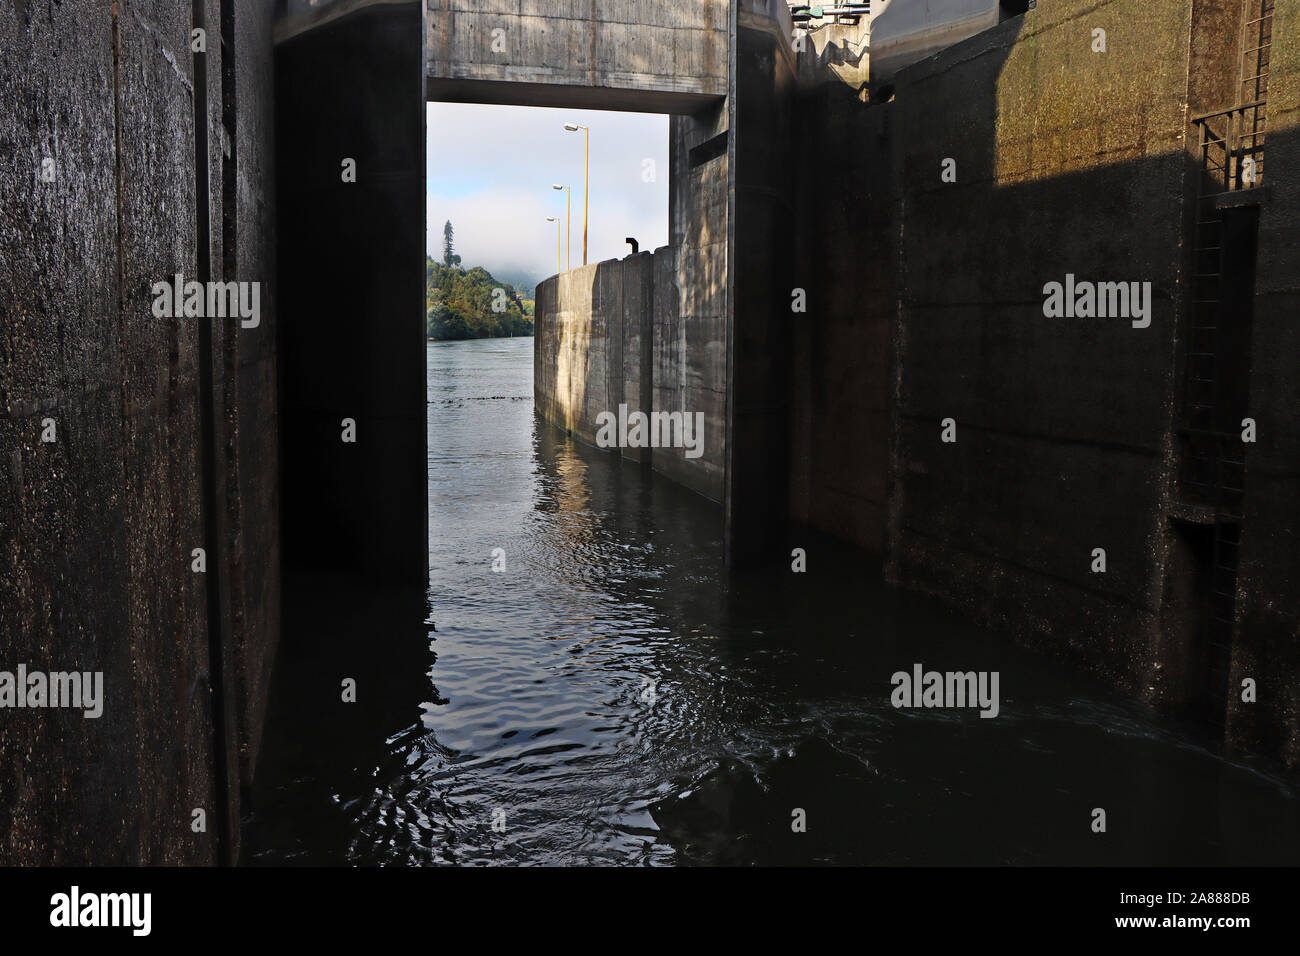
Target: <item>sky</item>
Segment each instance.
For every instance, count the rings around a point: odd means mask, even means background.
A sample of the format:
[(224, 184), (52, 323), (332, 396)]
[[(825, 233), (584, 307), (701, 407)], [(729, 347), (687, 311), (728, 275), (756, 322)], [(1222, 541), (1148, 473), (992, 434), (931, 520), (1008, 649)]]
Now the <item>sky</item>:
[(623, 257), (631, 251), (624, 238), (632, 235), (647, 252), (668, 242), (668, 117), (663, 115), (580, 110), (532, 108), (434, 102), (427, 105), (427, 253), (441, 259), (443, 224), (450, 218), (464, 269), (479, 265), (506, 281), (519, 272), (538, 280), (556, 273), (556, 224), (545, 221), (547, 216), (559, 216), (561, 256), (564, 257), (565, 192), (551, 189), (554, 183), (572, 186), (571, 264), (576, 267), (582, 264), (583, 132), (564, 131), (566, 121), (591, 127), (588, 263)]

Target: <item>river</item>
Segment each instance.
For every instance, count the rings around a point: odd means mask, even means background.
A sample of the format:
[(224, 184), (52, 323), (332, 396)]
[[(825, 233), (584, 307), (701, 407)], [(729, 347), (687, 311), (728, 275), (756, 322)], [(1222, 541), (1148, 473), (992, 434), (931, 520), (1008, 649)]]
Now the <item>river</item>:
[[(1296, 792), (1276, 766), (1226, 759), (1202, 732), (1162, 720), (1076, 670), (974, 628), (924, 597), (894, 591), (880, 582), (879, 566), (830, 540), (808, 536), (808, 574), (782, 569), (730, 578), (723, 572), (721, 509), (608, 453), (576, 443), (536, 416), (532, 396), (532, 338), (428, 343), (430, 584), (424, 596), (363, 587), (344, 579), (300, 576), (286, 580), (285, 627), (251, 807), (244, 807), (244, 863), (433, 864), (1282, 864), (1300, 859)], [(994, 720), (970, 710), (893, 708), (890, 677), (918, 663), (941, 670), (998, 671), (1000, 700)], [(341, 702), (340, 681), (356, 679), (357, 703)], [(1106, 811), (1106, 832), (1093, 832), (1097, 808)]]

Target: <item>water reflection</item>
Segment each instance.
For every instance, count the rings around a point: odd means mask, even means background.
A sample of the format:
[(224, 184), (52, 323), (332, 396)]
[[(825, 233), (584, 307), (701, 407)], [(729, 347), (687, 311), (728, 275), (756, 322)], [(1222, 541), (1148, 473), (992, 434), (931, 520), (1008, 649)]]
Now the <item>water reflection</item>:
[[(255, 813), (246, 818), (246, 862), (617, 864), (918, 863), (1291, 863), (1297, 858), (1296, 795), (1269, 768), (1227, 763), (1189, 733), (1166, 727), (1092, 682), (880, 583), (879, 566), (829, 541), (807, 536), (808, 573), (780, 570), (725, 577), (719, 508), (632, 465), (573, 442), (533, 415), (531, 339), (429, 345), (430, 585), (427, 596), (384, 592), (351, 581), (291, 578)], [(999, 670), (1002, 713), (982, 721), (975, 711), (895, 710), (889, 706), (889, 675), (916, 662), (944, 670)], [(358, 677), (358, 704), (339, 702), (341, 677)], [(1107, 808), (1109, 832), (1094, 835), (1089, 826), (1092, 807)], [(807, 815), (806, 833), (790, 828), (796, 809)], [(505, 571), (491, 571), (496, 548), (504, 551)]]

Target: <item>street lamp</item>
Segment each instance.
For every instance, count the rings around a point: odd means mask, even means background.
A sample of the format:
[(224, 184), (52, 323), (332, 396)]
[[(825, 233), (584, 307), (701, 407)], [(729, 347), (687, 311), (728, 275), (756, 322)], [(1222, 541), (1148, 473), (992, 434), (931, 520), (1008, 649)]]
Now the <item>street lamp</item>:
[(566, 131), (575, 132), (582, 129), (585, 134), (584, 161), (584, 198), (583, 221), (583, 264), (587, 265), (587, 231), (588, 197), (589, 181), (588, 177), (589, 163), (589, 127), (578, 124), (563, 124)]
[(561, 273), (560, 264), (560, 230), (558, 217), (546, 217), (547, 221), (556, 223), (557, 239), (557, 275)]
[(566, 252), (565, 256), (566, 272), (571, 266), (569, 243), (569, 237), (571, 234), (571, 191), (570, 187), (558, 184), (553, 184), (553, 190), (566, 190), (567, 204), (568, 210), (566, 213)]

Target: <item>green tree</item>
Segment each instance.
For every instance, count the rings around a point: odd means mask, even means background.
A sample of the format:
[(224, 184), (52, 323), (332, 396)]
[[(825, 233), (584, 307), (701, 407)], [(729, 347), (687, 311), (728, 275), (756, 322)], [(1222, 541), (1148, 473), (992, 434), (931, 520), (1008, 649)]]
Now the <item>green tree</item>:
[(448, 219), (445, 223), (443, 233), (443, 264), (450, 267), (459, 265), (461, 260), (460, 256), (454, 253), (454, 230), (451, 222)]

